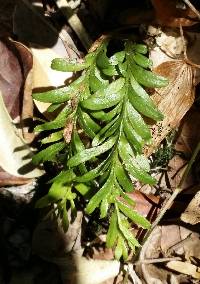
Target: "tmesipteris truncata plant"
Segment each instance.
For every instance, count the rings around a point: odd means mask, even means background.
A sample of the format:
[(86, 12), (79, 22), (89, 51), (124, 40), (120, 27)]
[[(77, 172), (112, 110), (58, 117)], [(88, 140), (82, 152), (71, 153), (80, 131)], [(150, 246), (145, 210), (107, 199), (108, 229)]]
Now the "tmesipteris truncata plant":
[(136, 44), (128, 40), (124, 40), (124, 49), (108, 56), (107, 48), (110, 40), (105, 39), (95, 51), (89, 53), (82, 62), (60, 59), (53, 59), (51, 67), (56, 70), (63, 71), (82, 71), (80, 77), (67, 86), (42, 93), (33, 94), (33, 98), (39, 101), (51, 103), (48, 112), (58, 111), (55, 119), (36, 126), (35, 131), (49, 134), (40, 141), (46, 148), (42, 150), (33, 157), (33, 163), (38, 164), (48, 161), (52, 161), (58, 164), (61, 169), (60, 173), (50, 180), (51, 186), (48, 194), (38, 200), (36, 206), (40, 208), (51, 204), (55, 204), (55, 210), (62, 221), (63, 228), (67, 231), (68, 221), (67, 210), (71, 207), (72, 212), (76, 211), (75, 204), (79, 202), (81, 194), (85, 199), (86, 203), (85, 213), (92, 214), (95, 210), (99, 210), (100, 218), (109, 218), (109, 225), (106, 242), (107, 246), (115, 249), (115, 257), (127, 259), (129, 249), (135, 250), (139, 243), (131, 231), (131, 222), (145, 229), (151, 228), (149, 221), (134, 210), (135, 202), (126, 194), (133, 191), (133, 181), (137, 180), (145, 184), (155, 185), (155, 179), (148, 173), (150, 169), (148, 161), (142, 154), (143, 145), (151, 143), (151, 133), (149, 127), (145, 122), (144, 116), (156, 121), (162, 120), (163, 116), (157, 109), (143, 86), (152, 88), (166, 86), (168, 82), (166, 78), (156, 75), (149, 70), (153, 62), (145, 56), (148, 48), (142, 44)]

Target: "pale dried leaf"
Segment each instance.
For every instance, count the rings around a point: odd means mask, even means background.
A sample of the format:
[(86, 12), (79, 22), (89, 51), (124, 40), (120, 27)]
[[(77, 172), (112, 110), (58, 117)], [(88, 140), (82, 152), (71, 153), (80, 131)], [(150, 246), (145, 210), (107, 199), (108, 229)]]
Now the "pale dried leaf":
[(171, 61), (165, 62), (158, 66), (154, 71), (159, 74), (168, 78), (169, 84), (165, 87), (160, 89), (156, 89), (152, 97), (159, 110), (163, 113), (164, 119), (152, 127), (152, 146), (145, 149), (145, 154), (149, 156), (158, 146), (171, 130), (177, 127), (184, 116), (193, 104), (194, 100), (193, 72), (193, 70), (191, 66), (187, 64), (182, 60), (178, 60), (176, 61)]
[[(143, 246), (140, 255), (139, 260), (141, 264), (136, 266), (138, 272), (141, 279), (145, 279), (146, 283), (150, 284), (165, 283), (174, 283), (172, 282), (168, 282), (169, 277), (171, 280), (172, 275), (177, 276), (171, 272), (158, 266), (155, 264), (146, 264), (141, 262), (151, 259), (157, 259), (161, 257), (161, 255), (165, 258), (176, 256), (181, 256), (185, 259), (189, 260), (193, 257), (200, 260), (200, 251), (196, 248), (200, 247), (200, 241), (199, 234), (188, 229), (184, 227), (176, 225), (168, 225), (166, 226), (158, 226), (154, 229), (149, 237)], [(182, 283), (181, 280), (177, 283)]]
[(180, 273), (186, 274), (191, 276), (196, 279), (200, 279), (200, 268), (192, 264), (187, 262), (177, 261), (171, 261), (166, 264), (166, 265), (168, 268)]
[(31, 178), (43, 175), (42, 171), (34, 167), (31, 161), (32, 152), (30, 148), (23, 139), (20, 135), (17, 129), (13, 123), (10, 117), (4, 104), (3, 98), (0, 93), (0, 146), (1, 150), (0, 157), (0, 166), (6, 171), (11, 174), (15, 176), (22, 176), (25, 178)]
[(180, 231), (179, 226), (175, 225), (170, 225), (168, 226), (162, 226), (161, 229), (161, 243), (160, 243), (162, 251), (165, 255), (167, 253), (168, 249), (175, 245), (181, 241), (180, 235)]
[(194, 225), (200, 222), (200, 190), (194, 197), (189, 204), (184, 212), (184, 213), (181, 214), (181, 220), (187, 223)]

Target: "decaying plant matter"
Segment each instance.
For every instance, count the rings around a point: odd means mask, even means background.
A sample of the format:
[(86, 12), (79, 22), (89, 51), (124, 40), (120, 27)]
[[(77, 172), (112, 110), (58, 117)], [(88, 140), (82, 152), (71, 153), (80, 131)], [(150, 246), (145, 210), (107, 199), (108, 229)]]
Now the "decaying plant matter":
[(67, 230), (68, 224), (67, 210), (71, 207), (71, 212), (76, 213), (75, 204), (84, 198), (87, 204), (85, 210), (87, 214), (91, 214), (98, 209), (101, 218), (109, 218), (109, 226), (107, 236), (107, 246), (115, 248), (115, 256), (118, 260), (122, 255), (125, 260), (128, 256), (128, 248), (135, 250), (139, 243), (130, 230), (132, 222), (141, 228), (150, 229), (150, 222), (134, 210), (135, 202), (127, 196), (127, 192), (132, 192), (134, 188), (133, 184), (136, 180), (142, 183), (153, 185), (157, 181), (147, 173), (150, 169), (148, 161), (142, 153), (143, 146), (151, 143), (151, 134), (150, 129), (144, 118), (149, 118), (155, 122), (163, 119), (162, 113), (157, 109), (144, 87), (152, 88), (165, 87), (169, 80), (150, 71), (152, 63), (145, 55), (148, 48), (142, 44), (137, 44), (127, 40), (122, 41), (124, 48), (108, 56), (109, 39), (105, 39), (94, 51), (88, 54), (83, 62), (60, 59), (53, 60), (52, 68), (61, 71), (82, 71), (81, 75), (68, 86), (56, 89), (43, 93), (37, 93), (33, 95), (34, 99), (51, 104), (47, 111), (57, 113), (56, 119), (37, 126), (34, 130), (48, 135), (41, 140), (42, 145), (48, 146), (34, 156), (33, 162), (37, 164), (49, 161), (56, 163), (58, 168), (61, 169), (60, 173), (48, 182), (52, 184), (48, 193), (37, 202), (37, 207), (44, 207), (53, 203), (55, 212), (61, 217), (64, 229)]

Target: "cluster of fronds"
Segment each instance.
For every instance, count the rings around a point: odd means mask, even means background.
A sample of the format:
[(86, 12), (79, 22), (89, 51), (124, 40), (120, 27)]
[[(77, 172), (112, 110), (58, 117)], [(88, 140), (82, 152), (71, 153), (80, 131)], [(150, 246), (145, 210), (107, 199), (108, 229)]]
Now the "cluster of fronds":
[(115, 248), (115, 256), (118, 260), (122, 256), (126, 260), (129, 249), (135, 250), (139, 244), (130, 229), (132, 223), (147, 230), (150, 226), (150, 222), (134, 210), (135, 202), (126, 194), (133, 191), (133, 181), (137, 180), (143, 183), (152, 185), (157, 181), (148, 173), (150, 169), (148, 160), (142, 154), (143, 145), (151, 143), (151, 133), (149, 127), (145, 122), (144, 117), (148, 117), (155, 121), (162, 120), (163, 116), (157, 109), (143, 86), (152, 88), (166, 86), (168, 80), (149, 71), (152, 63), (146, 56), (147, 49), (145, 45), (124, 41), (124, 49), (108, 57), (107, 50), (109, 40), (105, 40), (94, 52), (89, 53), (82, 62), (59, 59), (52, 60), (52, 68), (61, 71), (82, 71), (80, 77), (67, 86), (43, 93), (33, 94), (34, 99), (51, 103), (48, 112), (58, 111), (55, 119), (37, 126), (35, 130), (39, 132), (44, 131), (50, 135), (40, 141), (49, 146), (35, 155), (33, 161), (37, 164), (47, 161), (52, 161), (62, 165), (62, 171), (50, 181), (51, 185), (49, 192), (37, 202), (37, 207), (43, 207), (54, 203), (56, 211), (61, 218), (65, 230), (68, 226), (67, 210), (71, 207), (73, 212), (75, 208), (75, 200), (79, 201), (79, 194), (83, 195), (87, 203), (85, 210), (86, 214), (91, 214), (95, 210), (99, 210), (101, 219), (109, 216), (109, 227), (107, 235), (107, 246)]

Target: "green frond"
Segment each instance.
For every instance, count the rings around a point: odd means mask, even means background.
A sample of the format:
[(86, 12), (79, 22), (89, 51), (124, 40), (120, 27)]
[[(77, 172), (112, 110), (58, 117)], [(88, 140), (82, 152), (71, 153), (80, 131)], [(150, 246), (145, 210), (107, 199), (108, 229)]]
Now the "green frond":
[[(85, 56), (85, 61), (81, 62), (62, 59), (53, 59), (52, 68), (61, 71), (82, 71), (82, 75), (68, 86), (43, 93), (33, 95), (34, 99), (52, 104), (48, 110), (50, 112), (56, 110), (57, 116), (53, 120), (37, 126), (36, 131), (47, 133), (47, 137), (40, 140), (43, 145), (52, 144), (34, 156), (33, 161), (38, 164), (47, 161), (55, 161), (62, 165), (61, 172), (48, 182), (52, 184), (48, 193), (37, 202), (36, 207), (42, 207), (54, 204), (56, 213), (61, 217), (64, 230), (68, 228), (68, 220), (67, 211), (70, 206), (73, 213), (80, 194), (85, 198), (86, 206), (85, 210), (87, 214), (92, 214), (95, 210), (99, 211), (99, 218), (109, 218), (109, 225), (106, 242), (108, 247), (113, 247), (117, 259), (123, 258), (127, 260), (129, 249), (133, 250), (140, 245), (131, 230), (131, 223), (148, 230), (150, 226), (150, 222), (135, 210), (136, 201), (129, 197), (126, 193), (134, 191), (133, 180), (137, 180), (145, 184), (153, 185), (157, 181), (149, 174), (150, 168), (148, 160), (142, 154), (143, 147), (151, 142), (151, 135), (149, 126), (146, 122), (145, 117), (149, 117), (155, 121), (163, 120), (163, 116), (154, 104), (144, 87), (161, 87), (166, 86), (168, 80), (151, 72), (152, 61), (144, 55), (149, 51), (144, 44), (137, 44), (130, 41), (124, 41), (124, 50), (120, 50), (109, 57), (107, 51), (109, 40), (107, 39), (94, 51)], [(70, 123), (71, 138), (65, 143), (66, 126)]]

